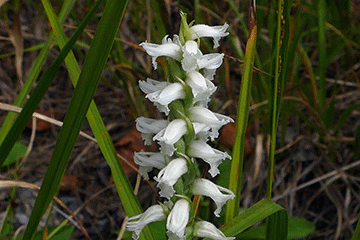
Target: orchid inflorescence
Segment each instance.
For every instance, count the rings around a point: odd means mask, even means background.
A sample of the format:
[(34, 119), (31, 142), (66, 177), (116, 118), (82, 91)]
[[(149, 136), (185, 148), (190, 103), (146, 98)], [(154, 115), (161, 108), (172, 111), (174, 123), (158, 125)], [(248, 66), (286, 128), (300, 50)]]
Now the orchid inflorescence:
[(206, 237), (218, 240), (229, 240), (235, 238), (226, 236), (210, 222), (201, 220), (194, 216), (195, 208), (190, 200), (195, 194), (210, 197), (215, 203), (217, 207), (214, 213), (218, 218), (224, 203), (236, 196), (229, 190), (216, 184), (202, 177), (197, 164), (197, 159), (201, 159), (210, 165), (209, 172), (213, 178), (220, 173), (218, 167), (225, 159), (231, 157), (226, 153), (213, 148), (207, 144), (208, 139), (212, 141), (219, 136), (218, 130), (224, 125), (234, 121), (229, 117), (212, 112), (207, 108), (211, 95), (217, 90), (213, 82), (216, 69), (222, 65), (224, 54), (217, 53), (203, 54), (199, 48), (201, 37), (213, 37), (214, 48), (218, 48), (220, 38), (227, 36), (227, 24), (216, 26), (187, 24), (186, 14), (181, 13), (181, 23), (179, 35), (174, 35), (172, 40), (167, 34), (163, 39), (161, 44), (156, 44), (144, 42), (140, 44), (152, 58), (153, 68), (157, 69), (156, 58), (161, 57), (167, 57), (170, 74), (168, 81), (158, 81), (149, 78), (145, 81), (139, 81), (139, 86), (146, 96), (159, 110), (167, 116), (167, 120), (158, 120), (142, 117), (136, 119), (136, 129), (141, 132), (145, 145), (150, 145), (152, 141), (156, 141), (160, 146), (160, 152), (135, 152), (134, 159), (135, 163), (139, 165), (139, 172), (148, 180), (148, 172), (155, 168), (160, 170), (155, 179), (160, 190), (160, 196), (166, 198), (166, 202), (152, 206), (140, 215), (130, 217), (126, 227), (128, 231), (133, 231), (133, 238), (138, 239), (141, 231), (147, 224), (157, 221), (166, 221), (166, 226), (168, 239), (190, 239), (194, 237)]

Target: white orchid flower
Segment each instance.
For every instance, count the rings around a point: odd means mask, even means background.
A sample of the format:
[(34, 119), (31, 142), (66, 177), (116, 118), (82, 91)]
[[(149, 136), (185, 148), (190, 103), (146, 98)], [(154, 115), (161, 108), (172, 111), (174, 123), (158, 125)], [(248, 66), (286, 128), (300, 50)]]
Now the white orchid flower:
[(179, 44), (178, 38), (179, 38), (176, 34), (174, 37), (174, 41), (173, 41), (166, 35), (163, 39), (161, 44), (156, 44), (144, 42), (139, 45), (144, 48), (148, 54), (152, 57), (152, 63), (155, 70), (157, 69), (157, 64), (156, 59), (161, 56), (163, 56), (170, 57), (179, 61), (180, 61), (182, 56), (181, 55), (182, 53), (181, 48)]
[(159, 141), (161, 153), (165, 154), (171, 157), (176, 149), (174, 145), (181, 137), (187, 133), (186, 123), (184, 120), (180, 119), (175, 119), (169, 123), (167, 127), (163, 129), (157, 134), (153, 137), (154, 142), (155, 140)]
[(145, 145), (151, 145), (153, 135), (157, 134), (159, 132), (167, 126), (167, 121), (165, 120), (158, 120), (142, 117), (140, 117), (136, 119), (136, 129), (140, 132)]
[(228, 189), (225, 188), (215, 184), (209, 180), (202, 178), (200, 179), (196, 179), (194, 182), (193, 186), (192, 191), (194, 195), (201, 195), (210, 197), (215, 203), (217, 207), (217, 208), (214, 213), (216, 217), (220, 216), (221, 209), (224, 204), (230, 199), (233, 199), (235, 196), (233, 192)]
[(220, 231), (216, 226), (209, 222), (205, 221), (199, 221), (195, 223), (194, 228), (194, 236), (199, 237), (205, 238), (209, 238), (215, 240), (232, 240), (236, 238), (234, 237), (226, 237), (223, 232)]
[(194, 41), (190, 40), (185, 43), (182, 49), (183, 53), (183, 57), (182, 62), (181, 60), (183, 70), (187, 72), (196, 70), (198, 67), (198, 60), (202, 58), (204, 56), (198, 47), (197, 43)]
[(221, 114), (215, 113), (204, 107), (197, 106), (193, 106), (189, 111), (190, 113), (189, 119), (192, 121), (204, 123), (211, 127), (212, 131), (210, 132), (210, 136), (212, 141), (216, 138), (217, 138), (219, 134), (218, 132), (221, 127), (229, 123), (234, 121), (233, 119), (227, 116)]
[(190, 34), (192, 39), (195, 39), (203, 37), (213, 37), (214, 47), (215, 48), (219, 47), (219, 41), (221, 37), (225, 37), (229, 35), (229, 33), (225, 31), (227, 30), (229, 26), (226, 22), (224, 25), (214, 26), (210, 26), (202, 24), (195, 25), (191, 27), (190, 28)]
[(146, 81), (140, 80), (139, 83), (139, 88), (146, 94), (152, 93), (158, 91), (162, 91), (168, 84), (167, 82), (159, 81), (153, 79), (147, 78), (147, 80)]
[(166, 166), (165, 161), (165, 157), (163, 154), (156, 152), (147, 152), (142, 151), (138, 152), (134, 152), (134, 161), (138, 166), (139, 164), (139, 171), (141, 175), (143, 175), (145, 180), (149, 180), (148, 173), (154, 168), (161, 169), (165, 167)]
[(204, 77), (209, 80), (213, 80), (214, 78), (215, 73), (216, 69), (220, 67), (221, 66), (223, 62), (224, 54), (216, 53), (210, 53), (212, 54), (207, 54), (203, 55), (203, 57), (197, 61), (197, 62), (199, 69), (204, 69)]
[(195, 140), (189, 144), (188, 152), (189, 156), (194, 157), (200, 158), (202, 159), (210, 165), (210, 169), (209, 172), (213, 178), (214, 177), (220, 173), (218, 167), (221, 163), (221, 162), (227, 158), (231, 159), (231, 158), (226, 152), (222, 152), (218, 150), (211, 147), (203, 141), (199, 141)]
[[(129, 218), (129, 222), (125, 225), (128, 231), (133, 231), (132, 237), (137, 240), (139, 237), (140, 233), (144, 227), (148, 224), (152, 222), (160, 221), (164, 221), (166, 219), (166, 215), (165, 214), (162, 206), (158, 205), (155, 205), (150, 207), (143, 213)], [(137, 221), (132, 222), (134, 221), (133, 220), (139, 220)]]
[(164, 112), (167, 116), (169, 114), (170, 110), (168, 106), (172, 101), (185, 98), (185, 94), (184, 87), (182, 84), (178, 83), (173, 83), (168, 85), (162, 90), (147, 94), (146, 97), (147, 98), (152, 102), (153, 102), (160, 112)]
[(196, 102), (200, 102), (204, 104), (205, 106), (210, 101), (210, 97), (216, 90), (217, 89), (213, 83), (205, 78), (202, 74), (196, 71), (191, 71), (187, 73), (186, 83), (191, 87), (194, 98), (193, 102), (196, 103)]
[(161, 197), (165, 197), (169, 199), (174, 195), (175, 191), (173, 187), (174, 185), (182, 175), (186, 173), (188, 169), (186, 160), (182, 158), (176, 158), (169, 162), (169, 164), (159, 172), (157, 177), (153, 178), (158, 182), (157, 186), (162, 190), (159, 192)]
[(166, 223), (168, 239), (171, 240), (181, 240), (185, 239), (185, 229), (188, 223), (189, 219), (189, 217), (190, 205), (188, 201), (184, 199), (179, 199), (174, 205), (170, 213), (167, 218), (167, 223)]

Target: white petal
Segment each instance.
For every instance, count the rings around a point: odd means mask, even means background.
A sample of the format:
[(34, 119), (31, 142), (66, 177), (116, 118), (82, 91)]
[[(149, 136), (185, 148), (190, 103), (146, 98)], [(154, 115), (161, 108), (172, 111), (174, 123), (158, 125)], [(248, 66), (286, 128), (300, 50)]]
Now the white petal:
[(193, 71), (197, 69), (198, 67), (197, 61), (201, 59), (202, 59), (203, 55), (198, 47), (197, 43), (194, 41), (187, 41), (183, 47), (182, 49), (183, 51), (182, 67), (184, 71), (188, 72), (189, 71)]
[(180, 119), (176, 119), (169, 123), (167, 127), (154, 136), (153, 141), (157, 140), (161, 146), (161, 151), (162, 153), (167, 155), (172, 156), (175, 150), (174, 145), (183, 135), (187, 133), (186, 123), (184, 120)]
[(165, 56), (170, 57), (179, 61), (181, 60), (181, 53), (182, 53), (180, 45), (171, 41), (167, 40), (168, 36), (169, 35), (166, 35), (163, 40), (161, 45), (157, 44), (150, 43), (144, 42), (140, 44), (152, 58), (152, 63), (155, 70), (157, 69), (157, 66), (156, 59), (161, 56)]
[(202, 24), (195, 25), (190, 28), (190, 30), (191, 38), (194, 39), (204, 37), (212, 37), (214, 41), (214, 48), (217, 48), (219, 45), (219, 43), (218, 43), (221, 37), (225, 37), (230, 34), (227, 32), (226, 31), (229, 26), (226, 22), (224, 25), (216, 26), (210, 26)]
[(223, 61), (224, 54), (214, 53), (210, 53), (212, 54), (207, 54), (197, 61), (200, 70), (204, 68), (207, 69), (215, 69), (215, 70), (220, 67)]
[(171, 84), (170, 84), (161, 91), (159, 91), (152, 93), (147, 94), (146, 97), (147, 98), (151, 101), (155, 103), (155, 104), (161, 112), (165, 112), (166, 116), (167, 115), (169, 114), (169, 110), (168, 106), (172, 101), (185, 98), (185, 93), (183, 85), (179, 83), (173, 83)]
[(220, 173), (218, 167), (224, 159), (228, 158), (232, 159), (231, 158), (226, 152), (222, 152), (209, 146), (209, 145), (202, 141), (193, 141), (189, 146), (188, 152), (189, 156), (194, 157), (200, 158), (202, 159), (210, 165), (210, 169), (209, 172), (211, 175), (213, 177)]
[(160, 171), (157, 177), (153, 178), (158, 182), (157, 186), (161, 189), (160, 194), (161, 197), (165, 197), (169, 199), (174, 195), (175, 191), (173, 187), (173, 186), (183, 174), (185, 174), (188, 170), (186, 161), (182, 158), (176, 158), (178, 159), (173, 159), (167, 166)]
[(211, 140), (213, 140), (218, 137), (218, 130), (224, 125), (225, 125), (230, 122), (234, 122), (232, 118), (226, 116), (221, 114), (214, 113), (208, 109), (203, 107), (195, 106), (188, 111), (190, 111), (190, 115), (189, 117), (191, 121), (199, 122), (204, 123), (211, 127), (212, 128), (212, 132), (210, 134)]
[(158, 91), (162, 91), (168, 84), (167, 82), (163, 82), (155, 80), (149, 78), (148, 77), (146, 81), (139, 81), (139, 88), (146, 94), (152, 93)]
[(151, 141), (154, 134), (156, 134), (161, 130), (166, 127), (167, 123), (167, 121), (165, 120), (158, 120), (142, 117), (140, 117), (136, 119), (136, 129), (140, 132), (145, 145), (151, 145)]
[(188, 201), (183, 199), (179, 199), (175, 204), (169, 215), (168, 215), (166, 227), (167, 227), (167, 234), (169, 238), (169, 240), (172, 239), (185, 239), (185, 229), (187, 225), (189, 220), (189, 216), (190, 206)]
[(146, 152), (143, 151), (139, 152), (135, 152), (134, 155), (134, 161), (137, 165), (141, 166), (139, 168), (140, 175), (141, 173), (147, 181), (148, 179), (148, 172), (149, 172), (154, 168), (161, 169), (165, 167), (165, 158), (163, 154), (156, 152)]
[(194, 228), (194, 236), (206, 238), (209, 238), (215, 240), (232, 240), (236, 238), (234, 237), (226, 237), (220, 230), (216, 228), (216, 226), (209, 222), (205, 221), (199, 221), (195, 223)]
[[(133, 239), (138, 239), (141, 231), (146, 225), (152, 222), (160, 221), (164, 221), (166, 217), (162, 207), (159, 205), (155, 205), (150, 207), (143, 213), (129, 218), (129, 222), (125, 225), (128, 231), (133, 231), (133, 236), (132, 234)], [(132, 220), (136, 220), (138, 219), (140, 220), (132, 222)]]
[(203, 178), (201, 179), (197, 179), (194, 181), (193, 188), (192, 190), (194, 195), (200, 195), (207, 196), (213, 199), (217, 206), (217, 208), (214, 213), (218, 218), (221, 211), (222, 206), (229, 200), (234, 198), (235, 196), (233, 192), (228, 189), (225, 188), (215, 184), (208, 180)]

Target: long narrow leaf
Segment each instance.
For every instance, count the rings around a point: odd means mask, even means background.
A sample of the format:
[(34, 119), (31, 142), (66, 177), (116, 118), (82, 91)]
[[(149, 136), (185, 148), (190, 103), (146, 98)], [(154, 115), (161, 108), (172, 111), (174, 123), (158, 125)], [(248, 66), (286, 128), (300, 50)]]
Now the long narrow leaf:
[[(70, 104), (69, 110), (65, 118), (64, 123), (59, 135), (59, 139), (56, 144), (54, 151), (44, 178), (43, 183), (35, 203), (34, 208), (30, 217), (29, 222), (24, 234), (24, 239), (32, 239), (43, 214), (57, 191), (66, 167), (68, 159), (77, 138), (87, 110), (96, 88), (106, 60), (108, 52), (111, 46), (115, 32), (120, 22), (122, 15), (114, 17), (112, 13), (112, 20), (104, 15), (94, 38), (92, 45), (94, 47), (89, 50), (90, 61), (87, 57), (84, 64), (84, 69), (83, 73), (80, 77), (78, 87), (75, 89), (74, 96)], [(63, 57), (59, 60), (54, 60), (57, 62), (61, 60), (61, 63), (80, 35), (100, 4), (98, 1), (89, 12), (78, 28), (69, 42), (60, 53)], [(111, 7), (117, 7), (122, 6), (116, 0), (106, 6), (106, 10), (111, 12)], [(92, 60), (94, 54), (98, 57), (96, 62)], [(102, 46), (101, 41), (109, 45)], [(106, 27), (111, 25), (114, 29)], [(56, 71), (49, 72), (54, 75)], [(61, 53), (66, 51), (66, 55)], [(100, 47), (103, 51), (99, 52)], [(94, 81), (87, 81), (91, 79)]]
[(279, 205), (267, 199), (263, 199), (254, 205), (228, 223), (221, 229), (226, 236), (235, 236), (239, 234), (248, 228), (265, 219), (271, 215), (279, 211), (284, 211), (284, 209)]
[(242, 77), (238, 108), (236, 124), (236, 132), (233, 150), (232, 161), (230, 173), (229, 189), (237, 195), (234, 200), (228, 202), (226, 216), (226, 224), (237, 215), (239, 210), (241, 189), (241, 184), (243, 168), (244, 157), (245, 135), (247, 129), (249, 108), (251, 93), (253, 67), (256, 49), (257, 30), (255, 6), (256, 6), (255, 0), (252, 0), (250, 13), (251, 11), (250, 33), (246, 47), (243, 76)]
[[(132, 188), (117, 156), (115, 148), (109, 134), (97, 108), (94, 101), (91, 102), (89, 110), (86, 116), (94, 135), (105, 158), (110, 167), (118, 193), (126, 213), (130, 216), (136, 215), (142, 212), (141, 206), (133, 192)], [(44, 7), (56, 36), (56, 37), (61, 49), (65, 45), (66, 41), (65, 35), (56, 19), (55, 13), (51, 6), (50, 2), (47, 0), (43, 0)], [(71, 53), (66, 57), (65, 62), (69, 72), (70, 77), (74, 86), (76, 86), (80, 72), (80, 68), (73, 54)], [(152, 239), (151, 233), (147, 226), (142, 232), (144, 239)]]

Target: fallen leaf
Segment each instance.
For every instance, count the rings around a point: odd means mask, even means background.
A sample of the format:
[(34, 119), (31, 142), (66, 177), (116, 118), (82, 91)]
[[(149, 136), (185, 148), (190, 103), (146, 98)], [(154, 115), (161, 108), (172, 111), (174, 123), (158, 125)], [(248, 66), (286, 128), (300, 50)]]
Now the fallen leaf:
[[(220, 132), (221, 132), (220, 143), (227, 148), (232, 149), (235, 139), (236, 128), (236, 124), (234, 123), (229, 123), (223, 127), (222, 128)], [(245, 155), (250, 155), (253, 150), (253, 148), (250, 143), (251, 125), (249, 125), (245, 136), (245, 145), (244, 147)]]
[[(136, 171), (129, 164), (137, 168), (139, 167), (134, 163), (133, 156), (134, 158), (134, 152), (139, 152), (140, 150), (151, 151), (147, 146), (145, 146), (143, 141), (141, 137), (141, 133), (134, 128), (133, 128), (122, 138), (116, 143), (115, 144), (116, 149), (118, 154), (122, 156), (126, 160), (120, 159), (120, 160), (126, 174), (129, 174)], [(158, 148), (154, 142), (153, 149), (154, 149)]]

